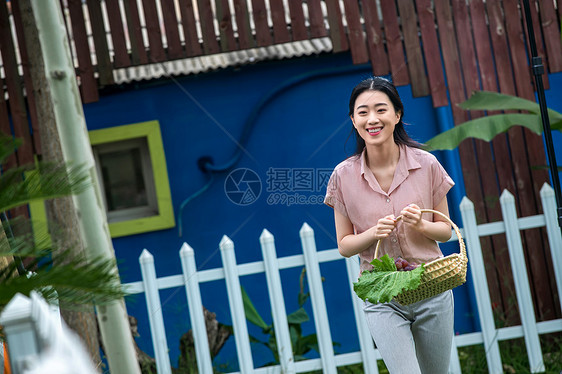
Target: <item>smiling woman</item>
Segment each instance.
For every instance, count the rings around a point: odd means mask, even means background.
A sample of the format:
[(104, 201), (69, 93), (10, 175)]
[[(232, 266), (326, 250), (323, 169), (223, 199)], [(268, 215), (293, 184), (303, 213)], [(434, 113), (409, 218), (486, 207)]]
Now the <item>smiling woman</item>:
[[(436, 241), (447, 241), (451, 235), (451, 224), (439, 214), (427, 213), (422, 217), (422, 209), (431, 209), (448, 217), (447, 193), (454, 183), (434, 156), (420, 148), (420, 144), (411, 139), (404, 129), (404, 108), (395, 86), (384, 78), (374, 77), (363, 81), (353, 89), (349, 104), (349, 111), (357, 141), (356, 153), (336, 166), (328, 184), (325, 203), (334, 209), (338, 249), (344, 257), (359, 256), (361, 271), (370, 270), (376, 253), (395, 259), (400, 257), (413, 264), (422, 264), (443, 257)], [(390, 373), (446, 373), (448, 369), (453, 335), (453, 293), (449, 290), (436, 296), (405, 306), (394, 300), (377, 305), (365, 300), (364, 311), (371, 334)], [(382, 245), (376, 250), (379, 240)]]

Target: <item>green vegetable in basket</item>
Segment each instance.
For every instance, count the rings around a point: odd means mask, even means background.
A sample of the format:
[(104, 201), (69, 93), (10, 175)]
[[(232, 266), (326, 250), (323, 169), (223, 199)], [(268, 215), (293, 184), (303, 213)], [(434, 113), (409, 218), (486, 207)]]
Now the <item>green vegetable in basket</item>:
[(393, 259), (386, 254), (380, 259), (374, 259), (371, 263), (373, 270), (363, 272), (356, 283), (354, 283), (354, 290), (359, 297), (363, 300), (367, 300), (374, 304), (378, 303), (389, 302), (403, 291), (416, 289), (420, 285), (422, 275), (425, 270), (423, 264), (411, 271), (398, 271)]

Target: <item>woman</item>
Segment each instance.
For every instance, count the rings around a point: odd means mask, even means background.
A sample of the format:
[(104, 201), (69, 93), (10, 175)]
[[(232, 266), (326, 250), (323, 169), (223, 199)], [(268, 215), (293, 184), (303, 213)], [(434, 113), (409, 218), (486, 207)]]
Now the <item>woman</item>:
[[(354, 155), (336, 166), (327, 188), (325, 203), (334, 209), (338, 248), (344, 257), (359, 255), (361, 271), (370, 270), (377, 241), (381, 239), (380, 256), (387, 254), (394, 259), (401, 257), (411, 263), (425, 263), (443, 256), (436, 241), (447, 241), (451, 235), (451, 225), (438, 215), (421, 213), (420, 209), (427, 208), (439, 211), (448, 216), (447, 193), (454, 183), (433, 155), (420, 149), (420, 144), (412, 140), (405, 131), (403, 119), (404, 111), (402, 102), (394, 85), (384, 78), (375, 77), (364, 80), (353, 89), (349, 105), (349, 113), (357, 140), (357, 149)], [(448, 369), (453, 335), (453, 298), (450, 290), (437, 296), (406, 306), (393, 301), (376, 305), (367, 301), (364, 305), (364, 311), (371, 334), (382, 357), (391, 374), (446, 374)], [(401, 214), (402, 221), (394, 220)]]

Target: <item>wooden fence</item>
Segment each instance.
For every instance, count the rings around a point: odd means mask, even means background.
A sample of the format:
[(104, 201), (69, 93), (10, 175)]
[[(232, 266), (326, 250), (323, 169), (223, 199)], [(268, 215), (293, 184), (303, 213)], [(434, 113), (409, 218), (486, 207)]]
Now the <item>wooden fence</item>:
[[(374, 75), (391, 75), (395, 85), (411, 85), (414, 96), (431, 95), (434, 107), (450, 106), (455, 125), (485, 114), (479, 112), (467, 113), (456, 106), (476, 90), (496, 91), (534, 100), (534, 87), (526, 49), (526, 29), (520, 0), (368, 0), (216, 0), (62, 0), (63, 10), (72, 46), (83, 102), (87, 103), (99, 100), (100, 89), (114, 85), (113, 71), (130, 67), (267, 46), (282, 43), (326, 37), (331, 38), (333, 53), (350, 52), (354, 64), (371, 63)], [(540, 187), (549, 180), (542, 138), (521, 127), (516, 127), (488, 142), (469, 140), (460, 144), (459, 151), (467, 196), (475, 203), (477, 222), (482, 223), (498, 221), (502, 214), (499, 203), (500, 192), (507, 188), (516, 198), (516, 208), (521, 217), (541, 214)], [(0, 98), (0, 130), (22, 139), (24, 143), (7, 162), (7, 167), (31, 163), (41, 152), (41, 126), (38, 122), (31, 73), (36, 67), (29, 64), (29, 53), (38, 49), (33, 45), (27, 46), (22, 18), (29, 10), (29, 0), (0, 1), (0, 48), (2, 63), (0, 71), (4, 93)], [(551, 252), (543, 229), (538, 228), (524, 231), (523, 247), (530, 264), (533, 302), (541, 307), (540, 320), (561, 317), (552, 277), (554, 270), (548, 261)], [(562, 72), (562, 42), (561, 38), (562, 0), (530, 0), (537, 47), (547, 73)], [(503, 310), (507, 310), (514, 281), (509, 268), (500, 265), (487, 273), (492, 300)], [(482, 244), (486, 262), (505, 264), (508, 259), (506, 239), (499, 235), (484, 238)], [(548, 75), (544, 74), (544, 86), (549, 89)]]
[[(233, 242), (225, 235), (220, 244), (223, 268), (198, 271), (194, 257), (194, 250), (184, 243), (179, 254), (182, 266), (182, 274), (160, 278), (156, 276), (153, 256), (145, 249), (139, 258), (143, 281), (125, 284), (126, 289), (132, 294), (145, 293), (158, 374), (170, 374), (171, 368), (159, 290), (178, 287), (185, 287), (190, 319), (194, 337), (199, 373), (212, 373), (212, 367), (199, 288), (201, 283), (225, 279), (228, 301), (231, 315), (240, 373), (295, 373), (316, 370), (335, 374), (340, 366), (362, 363), (365, 373), (378, 373), (376, 361), (382, 358), (373, 345), (362, 311), (362, 302), (353, 292), (350, 301), (340, 300), (341, 308), (353, 308), (361, 351), (335, 355), (333, 348), (321, 277), (330, 278), (332, 274), (321, 274), (319, 264), (331, 261), (346, 261), (348, 280), (350, 288), (360, 272), (357, 258), (343, 259), (337, 249), (317, 250), (312, 229), (306, 222), (300, 231), (303, 255), (277, 258), (273, 235), (265, 229), (260, 237), (263, 261), (243, 264), (236, 264)], [(562, 318), (537, 322), (529, 285), (528, 270), (522, 251), (522, 231), (540, 227), (546, 227), (552, 252), (552, 261), (556, 270), (555, 279), (559, 293), (562, 289), (562, 237), (557, 223), (554, 191), (546, 183), (541, 190), (542, 204), (546, 214), (517, 218), (514, 197), (507, 191), (503, 192), (500, 200), (503, 221), (477, 225), (473, 203), (465, 197), (460, 206), (463, 224), (462, 232), (467, 244), (470, 269), (482, 331), (454, 336), (450, 372), (461, 373), (457, 348), (471, 345), (483, 344), (490, 373), (503, 373), (498, 341), (524, 338), (531, 372), (536, 373), (545, 371), (539, 335), (562, 331)], [(310, 293), (320, 358), (294, 362), (280, 275), (280, 269), (305, 266)], [(276, 366), (254, 368), (239, 278), (265, 272), (280, 363)], [(486, 277), (486, 269), (492, 265), (485, 262), (480, 243), (483, 237), (504, 234), (509, 246), (509, 265), (515, 277), (518, 310), (521, 321), (520, 325), (498, 328), (495, 324)], [(458, 240), (454, 234), (452, 240)]]

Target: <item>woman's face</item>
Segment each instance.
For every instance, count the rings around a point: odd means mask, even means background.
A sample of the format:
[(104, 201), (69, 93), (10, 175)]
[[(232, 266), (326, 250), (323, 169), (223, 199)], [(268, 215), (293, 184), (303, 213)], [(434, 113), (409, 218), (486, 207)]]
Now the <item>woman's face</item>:
[(353, 114), (351, 117), (352, 122), (358, 133), (365, 142), (366, 146), (373, 145), (381, 145), (390, 142), (394, 142), (393, 134), (395, 126), (399, 121), (401, 113), (396, 112), (392, 103), (389, 98), (384, 92), (369, 90), (360, 94), (355, 101)]

